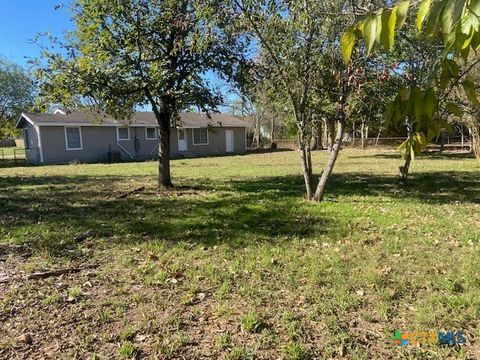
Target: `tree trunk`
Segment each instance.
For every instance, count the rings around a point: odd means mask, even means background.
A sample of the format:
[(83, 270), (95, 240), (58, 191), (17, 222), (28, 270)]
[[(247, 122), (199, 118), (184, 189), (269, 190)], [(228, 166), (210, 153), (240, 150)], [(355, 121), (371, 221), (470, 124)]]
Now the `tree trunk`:
[(316, 125), (315, 145), (315, 149), (320, 150), (324, 150), (323, 141), (322, 142), (323, 136), (323, 130), (322, 121), (318, 121)]
[(378, 146), (379, 139), (381, 135), (382, 127), (380, 127), (377, 135), (375, 143), (375, 147), (379, 147)]
[(161, 118), (157, 119), (160, 126), (159, 153), (159, 165), (158, 188), (160, 190), (166, 189), (174, 187), (171, 180), (170, 167), (170, 126), (172, 114), (167, 112), (162, 112), (159, 114)]
[(152, 107), (152, 110), (155, 115), (158, 124), (160, 128), (160, 136), (158, 149), (159, 161), (158, 166), (159, 170), (158, 179), (158, 190), (172, 188), (173, 186), (171, 179), (170, 168), (170, 129), (173, 113), (174, 115), (175, 103), (175, 98), (167, 97), (162, 98), (162, 107), (159, 107), (157, 102), (147, 87), (145, 89), (145, 93)]
[(325, 167), (322, 173), (314, 196), (312, 200), (316, 202), (321, 202), (323, 198), (328, 180), (332, 172), (340, 151), (344, 135), (346, 122), (345, 119), (345, 111), (343, 107), (339, 111), (339, 115), (337, 123), (337, 134), (334, 143), (330, 152), (329, 158)]
[(322, 143), (322, 147), (328, 149), (328, 130), (327, 119), (325, 118), (323, 118), (323, 126)]
[(400, 181), (405, 185), (407, 184), (408, 180), (409, 167), (411, 163), (411, 156), (409, 155), (407, 155), (407, 157), (405, 161), (405, 164), (399, 168), (400, 172), (399, 173)]
[(310, 147), (305, 138), (304, 134), (299, 133), (299, 144), (301, 153), (302, 171), (304, 179), (306, 191), (306, 196), (309, 201), (312, 197), (313, 193), (312, 175), (312, 171), (311, 154)]
[(334, 127), (334, 123), (331, 118), (327, 118), (325, 122), (325, 130), (326, 134), (327, 146), (329, 152), (332, 151), (333, 146), (335, 141)]
[(355, 122), (353, 122), (352, 128), (353, 126), (352, 137), (352, 147), (355, 147), (356, 133)]
[(471, 143), (472, 149), (476, 157), (476, 158), (480, 160), (480, 124), (477, 119), (471, 119), (471, 124), (470, 128), (471, 134)]
[[(411, 154), (409, 150), (406, 155), (406, 157), (404, 165), (399, 167), (399, 177), (401, 182), (405, 185), (406, 185), (408, 181), (408, 177), (409, 169), (411, 162)], [(409, 119), (407, 123), (408, 135), (408, 140), (412, 138), (413, 134), (413, 125), (411, 120)]]
[(260, 148), (260, 136), (261, 138), (260, 131), (260, 118), (258, 112), (256, 114), (256, 124), (255, 131), (256, 129), (255, 135), (256, 148)]
[(364, 121), (362, 121), (361, 126), (361, 149), (364, 150), (365, 148), (365, 125)]
[(271, 146), (272, 148), (275, 141), (275, 116), (272, 116), (271, 125)]

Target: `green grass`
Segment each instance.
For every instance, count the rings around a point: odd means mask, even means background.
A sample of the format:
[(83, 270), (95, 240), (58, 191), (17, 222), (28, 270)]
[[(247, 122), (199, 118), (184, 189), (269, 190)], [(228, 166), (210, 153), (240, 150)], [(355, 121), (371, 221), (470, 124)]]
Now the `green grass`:
[[(0, 287), (0, 333), (8, 334), (0, 343), (0, 357), (14, 358), (16, 349), (15, 340), (24, 328), (35, 335), (31, 355), (41, 356), (50, 343), (63, 344), (60, 357), (125, 357), (194, 358), (352, 358), (480, 358), (480, 273), (478, 269), (480, 230), (480, 162), (457, 154), (427, 155), (414, 162), (409, 186), (399, 186), (396, 177), (401, 160), (395, 152), (343, 151), (322, 204), (304, 202), (298, 152), (290, 152), (172, 161), (173, 177), (177, 186), (194, 186), (194, 191), (183, 188), (176, 193), (158, 195), (155, 191), (157, 163), (101, 164), (0, 168), (0, 244), (25, 244), (24, 248), (0, 248), (0, 272), (15, 276), (49, 268), (97, 264), (98, 268), (38, 281), (16, 281)], [(395, 329), (406, 331), (464, 330), (468, 344), (461, 348), (433, 346), (397, 348), (390, 339)], [(122, 200), (115, 196), (145, 184), (145, 191)], [(325, 161), (325, 153), (314, 153), (314, 162), (319, 165)], [(91, 229), (86, 239), (77, 236)], [(70, 296), (79, 301), (65, 301)]]
[(119, 354), (120, 358), (125, 359), (131, 359), (136, 357), (136, 352), (135, 347), (132, 343), (127, 341), (128, 342), (123, 342), (120, 346), (119, 350)]
[(0, 147), (0, 159), (2, 156), (2, 154), (6, 156), (6, 157), (9, 156), (13, 157), (14, 153), (16, 153), (18, 157), (24, 157), (25, 153), (25, 149), (17, 147)]
[(0, 147), (0, 169), (7, 167), (12, 167), (18, 165), (25, 164), (26, 150), (22, 148), (14, 147)]

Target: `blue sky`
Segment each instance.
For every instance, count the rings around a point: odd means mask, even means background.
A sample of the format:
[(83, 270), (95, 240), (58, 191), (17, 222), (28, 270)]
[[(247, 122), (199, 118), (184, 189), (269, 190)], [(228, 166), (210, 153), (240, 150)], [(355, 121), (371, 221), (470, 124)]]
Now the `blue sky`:
[(65, 8), (54, 10), (55, 5), (69, 2), (65, 0), (0, 0), (0, 55), (21, 65), (26, 66), (27, 57), (37, 57), (39, 54), (39, 47), (28, 42), (39, 32), (48, 32), (56, 36), (62, 36), (63, 31), (71, 27), (69, 15)]

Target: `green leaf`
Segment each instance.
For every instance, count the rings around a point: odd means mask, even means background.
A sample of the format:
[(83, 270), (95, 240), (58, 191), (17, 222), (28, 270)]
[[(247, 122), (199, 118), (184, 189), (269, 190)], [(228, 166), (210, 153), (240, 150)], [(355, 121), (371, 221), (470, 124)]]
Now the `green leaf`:
[(466, 63), (467, 63), (469, 56), (470, 52), (470, 48), (468, 47), (460, 50), (460, 55), (464, 61)]
[(420, 5), (419, 8), (417, 16), (417, 23), (416, 21), (417, 28), (420, 32), (422, 30), (422, 26), (425, 19), (430, 9), (431, 4), (431, 0), (423, 0)]
[(455, 31), (453, 31), (448, 34), (449, 35), (444, 36), (444, 42), (445, 48), (444, 52), (445, 56), (452, 50), (454, 46), (457, 41), (457, 32)]
[(472, 31), (478, 29), (478, 19), (472, 14), (467, 15), (469, 16), (464, 16), (461, 20), (461, 31), (466, 35), (470, 35)]
[(401, 153), (403, 158), (405, 159), (407, 157), (407, 153), (411, 152), (410, 151), (410, 139), (406, 139), (398, 148), (398, 149)]
[(427, 36), (431, 37), (435, 35), (439, 28), (440, 14), (441, 16), (443, 8), (443, 4), (441, 1), (440, 3), (436, 3), (431, 10), (427, 19), (425, 27), (425, 32)]
[(444, 129), (446, 130), (451, 134), (455, 133), (453, 127), (449, 124), (447, 120), (443, 119), (438, 124), (439, 134), (443, 128)]
[(394, 124), (397, 126), (402, 119), (403, 121), (402, 114), (402, 109), (401, 102), (399, 97), (397, 97), (394, 102), (393, 105), (392, 119)]
[(452, 77), (458, 77), (459, 75), (460, 70), (459, 66), (454, 60), (448, 59), (445, 62), (447, 66)]
[(461, 18), (464, 13), (466, 2), (466, 0), (457, 0), (455, 1), (454, 10), (454, 14), (453, 23), (457, 23)]
[(369, 15), (365, 20), (365, 27), (363, 32), (363, 36), (366, 44), (367, 50), (367, 55), (368, 57), (371, 53), (373, 49), (375, 43), (377, 31), (377, 16), (375, 15)]
[(342, 51), (343, 59), (346, 64), (349, 64), (350, 62), (354, 46), (357, 39), (355, 35), (355, 30), (353, 27), (349, 27), (343, 34), (341, 39)]
[(414, 137), (416, 142), (420, 144), (422, 148), (428, 145), (428, 142), (426, 137), (423, 132), (419, 131), (421, 132), (417, 132)]
[(472, 29), (471, 28), (471, 33), (469, 35), (465, 40), (463, 44), (461, 45), (460, 49), (463, 50), (464, 50), (470, 47), (471, 42), (474, 34), (474, 30)]
[(403, 88), (399, 90), (400, 99), (404, 102), (406, 102), (410, 100), (411, 89), (409, 88)]
[(472, 49), (475, 51), (480, 47), (480, 32), (475, 32), (475, 34), (473, 36), (470, 44)]
[(387, 50), (391, 50), (393, 46), (394, 42), (395, 32), (395, 27), (397, 20), (397, 7), (395, 7), (388, 11), (384, 11), (382, 15), (382, 31), (381, 38), (383, 46)]
[(424, 94), (419, 88), (415, 87), (412, 90), (413, 106), (413, 110), (414, 116), (417, 121), (420, 121), (423, 113), (423, 110)]
[(446, 106), (447, 110), (452, 114), (460, 118), (463, 116), (463, 112), (460, 108), (459, 106), (452, 102), (448, 102)]
[(383, 9), (380, 9), (377, 14), (376, 17), (376, 36), (375, 40), (377, 44), (381, 43), (382, 40), (381, 39), (383, 25), (382, 22)]
[(442, 26), (442, 31), (444, 35), (444, 39), (446, 39), (448, 35), (452, 32), (453, 21), (455, 0), (449, 0), (445, 5), (443, 10), (441, 22)]
[(427, 141), (429, 142), (438, 137), (437, 130), (435, 127), (429, 127), (427, 133)]
[(424, 100), (424, 114), (431, 120), (432, 120), (434, 115), (437, 110), (438, 104), (438, 100), (434, 91), (432, 88), (430, 88), (426, 90)]
[(391, 102), (387, 104), (387, 105), (384, 112), (384, 118), (385, 122), (389, 123), (393, 120), (394, 106), (394, 102)]
[(409, 0), (404, 0), (400, 1), (396, 7), (397, 7), (397, 29), (401, 29), (405, 23), (409, 8), (410, 2)]
[(474, 82), (471, 78), (467, 78), (466, 80), (462, 82), (462, 85), (466, 95), (468, 99), (474, 106), (479, 107), (480, 107), (480, 103), (477, 96)]
[(480, 0), (475, 0), (471, 1), (468, 7), (471, 13), (473, 13), (475, 16), (480, 17)]

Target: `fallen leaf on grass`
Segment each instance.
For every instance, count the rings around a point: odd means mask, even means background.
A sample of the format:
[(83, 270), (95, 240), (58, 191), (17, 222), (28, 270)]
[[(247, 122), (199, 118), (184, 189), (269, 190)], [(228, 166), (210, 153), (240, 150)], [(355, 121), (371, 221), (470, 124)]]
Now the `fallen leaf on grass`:
[(33, 343), (33, 340), (30, 334), (28, 333), (26, 333), (19, 336), (18, 341), (29, 345)]
[(87, 239), (93, 235), (93, 231), (92, 229), (88, 229), (88, 230), (82, 233), (75, 236), (74, 241), (77, 242), (81, 242)]

